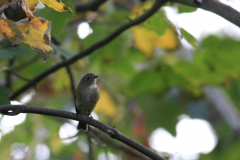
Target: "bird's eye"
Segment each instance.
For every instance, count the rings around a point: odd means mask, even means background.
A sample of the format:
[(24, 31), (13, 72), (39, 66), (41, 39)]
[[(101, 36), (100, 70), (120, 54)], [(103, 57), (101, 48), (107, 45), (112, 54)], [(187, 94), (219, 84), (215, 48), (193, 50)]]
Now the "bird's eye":
[(89, 80), (91, 78), (87, 77), (86, 76), (86, 80)]

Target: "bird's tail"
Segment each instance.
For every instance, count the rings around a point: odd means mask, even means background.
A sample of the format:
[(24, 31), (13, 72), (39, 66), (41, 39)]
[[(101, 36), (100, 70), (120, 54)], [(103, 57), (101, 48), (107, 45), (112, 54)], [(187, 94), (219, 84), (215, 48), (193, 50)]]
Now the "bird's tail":
[(88, 130), (88, 125), (86, 123), (80, 122), (79, 121), (77, 128), (79, 130), (84, 130), (82, 131), (87, 132)]

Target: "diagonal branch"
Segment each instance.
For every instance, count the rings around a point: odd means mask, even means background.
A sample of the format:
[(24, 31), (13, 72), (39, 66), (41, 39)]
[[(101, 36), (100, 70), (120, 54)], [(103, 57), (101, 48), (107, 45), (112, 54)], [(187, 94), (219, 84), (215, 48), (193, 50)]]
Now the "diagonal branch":
[(76, 10), (76, 12), (80, 12), (91, 11), (96, 11), (99, 7), (101, 5), (105, 2), (107, 1), (105, 0), (91, 0), (93, 1), (85, 2), (76, 2), (74, 3)]
[(61, 68), (65, 66), (67, 66), (88, 55), (90, 54), (99, 48), (102, 47), (110, 42), (118, 36), (123, 32), (131, 27), (135, 25), (137, 25), (144, 21), (155, 13), (166, 1), (167, 0), (156, 0), (152, 7), (142, 15), (133, 20), (130, 21), (126, 23), (121, 26), (111, 34), (102, 40), (94, 44), (85, 50), (81, 52), (69, 59), (63, 62), (59, 63), (40, 74), (25, 85), (10, 96), (10, 98), (11, 100), (16, 98), (17, 97), (22, 93), (28, 89), (33, 86), (47, 76)]
[(144, 155), (140, 154), (134, 150), (126, 146), (119, 144), (115, 142), (103, 135), (101, 135), (99, 131), (95, 129), (91, 128), (88, 129), (90, 130), (88, 131), (93, 132), (94, 136), (100, 140), (104, 143), (112, 147), (118, 149), (116, 150), (121, 150), (127, 154), (128, 154), (139, 159), (145, 160), (149, 160), (149, 158)]
[[(76, 87), (75, 88), (75, 83), (73, 73), (69, 65), (67, 65), (66, 68), (67, 73), (69, 77), (71, 86), (71, 90), (73, 94), (73, 100), (74, 98), (74, 94)], [(66, 61), (66, 58), (63, 56), (61, 56), (61, 59), (64, 61)]]
[(239, 12), (233, 8), (227, 5), (222, 3), (217, 0), (200, 0), (169, 0), (172, 2), (176, 2), (187, 5), (204, 9), (205, 10), (209, 11), (218, 15), (224, 18), (234, 24), (240, 27), (240, 12)]
[(16, 115), (20, 113), (32, 113), (46, 115), (60, 117), (74, 120), (83, 121), (83, 122), (93, 126), (106, 133), (112, 137), (113, 138), (118, 140), (135, 149), (141, 153), (155, 160), (165, 160), (161, 156), (149, 149), (130, 138), (124, 135), (118, 131), (113, 127), (111, 127), (105, 124), (86, 116), (78, 115), (74, 113), (70, 112), (47, 108), (30, 106), (24, 105), (6, 105), (0, 107), (0, 113), (7, 115)]
[[(68, 74), (70, 80), (71, 88), (73, 94), (73, 98), (74, 100), (75, 85), (73, 73), (69, 65), (65, 65), (67, 66), (65, 67)], [(56, 37), (51, 36), (52, 42), (57, 45), (60, 46), (61, 46), (61, 42), (55, 38)], [(61, 56), (62, 61), (66, 61), (66, 58), (65, 57), (61, 55), (60, 58)]]
[(220, 2), (216, 0), (203, 0), (202, 3), (201, 5), (200, 3), (200, 8), (204, 9), (205, 10), (212, 12), (224, 18), (234, 24), (240, 27), (240, 12), (239, 12), (233, 8)]

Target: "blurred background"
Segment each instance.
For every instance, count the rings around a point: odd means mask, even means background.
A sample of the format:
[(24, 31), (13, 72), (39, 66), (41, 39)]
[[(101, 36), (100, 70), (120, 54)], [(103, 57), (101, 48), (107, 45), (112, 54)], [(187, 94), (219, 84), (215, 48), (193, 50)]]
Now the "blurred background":
[[(213, 13), (179, 4), (168, 3), (151, 17), (140, 25), (130, 28), (108, 44), (70, 66), (74, 81), (72, 85), (68, 71), (64, 67), (52, 74), (11, 102), (11, 104), (24, 104), (75, 112), (72, 87), (76, 86), (85, 74), (92, 73), (99, 75), (98, 82), (101, 98), (92, 114), (93, 118), (116, 128), (120, 132), (144, 145), (153, 149), (167, 159), (176, 160), (201, 160), (240, 159), (240, 118), (239, 114), (240, 104), (240, 62), (240, 28)], [(11, 94), (35, 77), (49, 68), (62, 61), (62, 57), (67, 59), (84, 50), (110, 34), (121, 25), (139, 16), (152, 6), (153, 1), (147, 1), (143, 3), (137, 0), (131, 0), (121, 1), (117, 0), (104, 2), (97, 11), (76, 11), (77, 1), (62, 1), (72, 9), (74, 13), (60, 13), (45, 7), (40, 3), (35, 14), (51, 21), (51, 32), (53, 41), (51, 45), (55, 52), (45, 63), (25, 44), (14, 46), (7, 42), (0, 46), (0, 91), (1, 95)], [(109, 160), (142, 159), (126, 152), (116, 145), (125, 145), (92, 128), (88, 133), (78, 132), (76, 128), (77, 122), (70, 120), (47, 116), (31, 114), (20, 114), (12, 117), (0, 115), (0, 159), (35, 159), (40, 160), (89, 159), (89, 152), (96, 160)], [(234, 0), (220, 1), (240, 11), (240, 1)]]

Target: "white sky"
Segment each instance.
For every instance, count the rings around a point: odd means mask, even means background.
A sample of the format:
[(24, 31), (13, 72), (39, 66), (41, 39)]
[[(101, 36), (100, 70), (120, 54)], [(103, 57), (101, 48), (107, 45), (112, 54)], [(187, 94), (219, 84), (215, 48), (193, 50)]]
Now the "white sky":
[[(217, 34), (219, 36), (227, 35), (228, 36), (233, 37), (239, 40), (240, 40), (240, 28), (221, 17), (215, 14), (201, 9), (197, 9), (197, 12), (177, 14), (177, 9), (173, 9), (172, 7), (163, 7), (166, 12), (167, 18), (175, 25), (183, 28), (195, 37), (195, 38), (200, 39), (204, 38), (209, 35), (213, 34)], [(240, 0), (236, 0), (238, 1), (227, 1), (228, 3), (233, 5), (235, 9), (240, 10)]]

